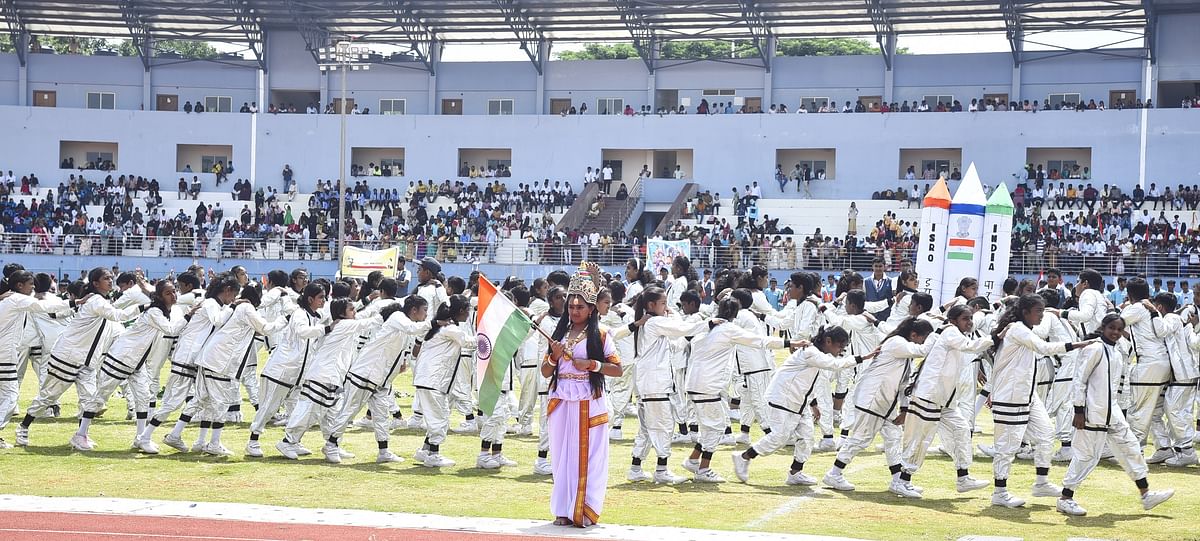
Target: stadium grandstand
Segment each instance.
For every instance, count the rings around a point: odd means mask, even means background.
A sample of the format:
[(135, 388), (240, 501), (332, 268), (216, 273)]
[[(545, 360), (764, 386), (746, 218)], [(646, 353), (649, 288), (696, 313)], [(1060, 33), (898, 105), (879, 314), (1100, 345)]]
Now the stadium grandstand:
[[(9, 52), (0, 53), (0, 177), (0, 258), (19, 256), (26, 268), (71, 273), (115, 261), (159, 274), (201, 260), (242, 260), (256, 276), (283, 259), (303, 260), (316, 275), (333, 275), (339, 246), (398, 247), (409, 260), (431, 255), (458, 271), (478, 266), (496, 275), (544, 276), (546, 268), (595, 258), (613, 266), (643, 252), (647, 238), (690, 239), (693, 257), (706, 267), (766, 264), (774, 270), (868, 268), (877, 256), (894, 268), (912, 257), (924, 192), (940, 176), (954, 185), (972, 162), (990, 191), (1003, 183), (1016, 202), (1013, 271), (1036, 274), (1046, 266), (1183, 277), (1199, 273), (1200, 61), (1195, 53), (1200, 2), (1180, 0), (1042, 2), (954, 0), (931, 2), (903, 0), (772, 2), (448, 0), (403, 2), (244, 0), (198, 3), (184, 0), (41, 2), (10, 0), (0, 4)], [(1008, 52), (922, 55), (900, 53), (898, 35), (1003, 33), (1011, 44)], [(879, 55), (782, 56), (777, 45), (786, 39), (864, 36), (878, 44)], [(528, 53), (521, 62), (445, 62), (442, 48), (459, 43), (508, 43)], [(1081, 29), (1112, 31), (1127, 38), (1095, 49), (1025, 49), (1048, 33)], [(551, 60), (555, 43), (633, 43), (637, 56), (618, 60)], [(729, 58), (686, 58), (664, 53), (669, 44), (693, 40), (738, 42), (746, 53)], [(159, 48), (167, 39), (225, 43), (240, 49), (198, 60)], [(132, 56), (99, 48), (78, 55), (82, 39), (130, 40)], [(47, 45), (66, 39), (66, 51)]]

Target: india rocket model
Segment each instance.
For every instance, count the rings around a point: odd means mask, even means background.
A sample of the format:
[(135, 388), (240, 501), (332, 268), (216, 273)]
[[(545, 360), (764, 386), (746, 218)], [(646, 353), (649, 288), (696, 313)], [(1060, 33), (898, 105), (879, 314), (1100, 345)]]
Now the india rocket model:
[(984, 218), (987, 200), (974, 165), (972, 162), (967, 170), (950, 206), (948, 218), (945, 254), (943, 266), (941, 297), (937, 300), (939, 304), (948, 302), (955, 297), (955, 292), (962, 278), (967, 277), (978, 277), (983, 246)]
[(934, 306), (938, 306), (941, 297), (949, 211), (951, 206), (951, 197), (944, 179), (939, 179), (925, 196), (921, 215), (920, 236), (915, 267), (919, 280), (918, 291), (931, 295), (934, 300)]
[(1003, 296), (1002, 284), (1009, 275), (1014, 206), (1006, 186), (1003, 181), (995, 190), (987, 202), (984, 219), (984, 255), (980, 263), (978, 276), (979, 280), (979, 294), (986, 297), (992, 303), (998, 302)]

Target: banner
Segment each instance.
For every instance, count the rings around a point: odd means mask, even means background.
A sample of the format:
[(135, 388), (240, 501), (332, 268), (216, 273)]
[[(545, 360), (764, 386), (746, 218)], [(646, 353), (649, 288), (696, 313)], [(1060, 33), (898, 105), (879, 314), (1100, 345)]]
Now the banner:
[(397, 273), (398, 247), (394, 247), (382, 250), (369, 250), (348, 246), (343, 249), (340, 265), (339, 276), (344, 277), (366, 278), (372, 271), (381, 271), (385, 277), (395, 277)]
[(657, 277), (661, 268), (670, 272), (674, 257), (681, 255), (690, 258), (690, 240), (679, 240), (671, 241), (656, 239), (649, 239), (647, 243), (646, 269), (650, 270)]

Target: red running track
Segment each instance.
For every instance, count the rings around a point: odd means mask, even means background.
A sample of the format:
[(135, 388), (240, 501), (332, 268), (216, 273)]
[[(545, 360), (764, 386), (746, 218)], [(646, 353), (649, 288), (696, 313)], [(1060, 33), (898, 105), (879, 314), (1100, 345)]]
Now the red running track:
[(239, 521), (233, 520), (70, 513), (0, 512), (0, 539), (8, 541), (161, 541), (168, 540), (191, 541), (350, 541), (519, 541), (561, 539), (557, 537), (447, 531)]

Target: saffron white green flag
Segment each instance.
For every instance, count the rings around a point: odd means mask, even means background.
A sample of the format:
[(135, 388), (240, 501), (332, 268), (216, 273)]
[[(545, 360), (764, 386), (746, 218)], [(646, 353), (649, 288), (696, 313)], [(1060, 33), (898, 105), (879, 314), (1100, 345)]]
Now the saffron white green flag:
[(513, 358), (530, 331), (532, 323), (528, 316), (490, 282), (486, 277), (480, 276), (478, 292), (478, 306), (476, 316), (477, 344), (477, 369), (478, 407), (486, 415), (492, 415), (501, 391), (505, 377)]

